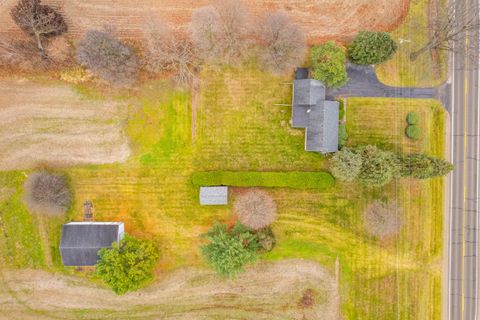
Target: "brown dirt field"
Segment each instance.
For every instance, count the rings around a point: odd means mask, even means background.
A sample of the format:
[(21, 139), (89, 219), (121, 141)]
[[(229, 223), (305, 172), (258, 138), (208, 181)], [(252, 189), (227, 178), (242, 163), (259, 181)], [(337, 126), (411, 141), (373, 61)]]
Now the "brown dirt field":
[[(83, 278), (53, 274), (38, 270), (4, 271), (0, 292), (0, 319), (47, 319), (57, 318), (64, 319), (72, 319), (82, 315), (82, 319), (216, 319), (325, 319), (334, 320), (339, 319), (339, 301), (338, 288), (334, 277), (317, 263), (296, 259), (270, 263), (262, 262), (251, 268), (234, 280), (222, 280), (215, 276), (212, 271), (191, 268), (178, 270), (147, 288), (121, 296), (117, 296), (109, 290), (98, 287)], [(301, 308), (298, 303), (306, 289), (312, 289), (315, 293), (315, 304), (310, 308)]]
[[(286, 11), (292, 18), (304, 28), (311, 43), (333, 38), (342, 41), (350, 40), (354, 34), (361, 30), (392, 30), (402, 21), (408, 9), (409, 0), (279, 0), (245, 0), (253, 16), (258, 17), (264, 15), (266, 11), (277, 10)], [(153, 18), (164, 21), (173, 27), (182, 30), (187, 29), (193, 9), (210, 4), (208, 0), (118, 0), (114, 1), (108, 0), (43, 0), (44, 4), (52, 4), (63, 11), (68, 23), (72, 35), (77, 38), (88, 29), (100, 28), (107, 24), (113, 25), (123, 37), (132, 37), (139, 36), (146, 19)], [(10, 9), (18, 0), (2, 0), (0, 4), (0, 33), (11, 33), (15, 34), (19, 32), (9, 15)]]
[(105, 101), (94, 101), (86, 99), (75, 92), (67, 85), (56, 85), (38, 84), (24, 80), (1, 80), (0, 85), (0, 170), (28, 169), (40, 165), (50, 165), (59, 166), (75, 164), (96, 164), (109, 163), (126, 160), (130, 153), (128, 142), (122, 131), (122, 110), (126, 107), (115, 102)]

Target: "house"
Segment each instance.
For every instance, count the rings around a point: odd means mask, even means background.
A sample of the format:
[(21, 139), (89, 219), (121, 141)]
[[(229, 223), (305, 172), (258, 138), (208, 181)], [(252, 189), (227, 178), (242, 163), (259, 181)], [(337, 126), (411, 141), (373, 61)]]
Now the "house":
[(305, 150), (314, 152), (329, 153), (338, 151), (338, 136), (339, 114), (339, 103), (336, 101), (325, 100), (325, 87), (322, 82), (314, 79), (298, 79), (294, 79), (293, 88), (292, 117), (291, 124), (293, 128), (306, 128), (305, 141)]
[(228, 204), (228, 187), (224, 186), (215, 186), (213, 187), (200, 187), (200, 205), (224, 205)]
[(92, 266), (96, 264), (98, 260), (98, 251), (103, 248), (111, 248), (114, 242), (119, 243), (124, 236), (124, 222), (71, 222), (63, 225), (60, 246), (60, 252), (63, 265), (68, 266)]

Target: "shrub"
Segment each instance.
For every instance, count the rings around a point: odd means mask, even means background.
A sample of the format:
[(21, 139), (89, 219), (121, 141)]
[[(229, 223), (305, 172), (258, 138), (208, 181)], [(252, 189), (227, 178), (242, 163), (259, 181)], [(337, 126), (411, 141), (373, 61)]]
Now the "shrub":
[(387, 184), (400, 173), (400, 163), (397, 155), (391, 152), (378, 149), (376, 146), (368, 145), (357, 148), (356, 151), (362, 158), (362, 166), (358, 177), (360, 181), (369, 186), (379, 187)]
[(241, 223), (252, 230), (258, 230), (269, 226), (276, 219), (276, 205), (273, 199), (264, 191), (256, 189), (252, 189), (237, 197), (234, 206), (234, 210)]
[(416, 125), (408, 125), (406, 128), (405, 133), (407, 137), (411, 139), (416, 140), (420, 139), (420, 128)]
[(438, 176), (442, 176), (448, 173), (453, 169), (453, 165), (447, 161), (422, 154), (412, 154), (401, 158), (401, 162), (402, 166), (401, 172), (402, 176), (408, 177), (408, 176), (419, 179), (425, 179)]
[(347, 148), (342, 148), (341, 150), (334, 154), (330, 160), (330, 168), (334, 177), (342, 181), (350, 182), (356, 179), (360, 173), (362, 166), (362, 157), (358, 154), (351, 150)]
[(25, 193), (24, 200), (29, 211), (36, 213), (51, 215), (60, 215), (65, 213), (71, 205), (72, 199), (72, 195), (68, 185), (68, 180), (66, 176), (45, 171), (41, 171), (29, 175), (24, 185)]
[(132, 48), (118, 40), (111, 33), (100, 31), (92, 30), (87, 32), (78, 45), (76, 58), (78, 63), (82, 65), (103, 79), (117, 85), (129, 85), (135, 82), (138, 70), (138, 62), (137, 57)]
[(407, 115), (406, 120), (409, 125), (418, 125), (419, 123), (419, 117), (418, 113), (414, 112), (409, 112)]
[(270, 227), (266, 227), (266, 228), (261, 229), (256, 232), (256, 236), (257, 236), (260, 247), (260, 252), (268, 252), (272, 251), (276, 244), (276, 239), (274, 234), (271, 228)]
[(334, 185), (334, 178), (327, 172), (249, 172), (213, 171), (208, 172), (197, 172), (192, 175), (192, 183), (196, 186), (216, 186), (221, 185), (243, 187), (283, 187), (301, 189), (315, 189), (326, 190)]
[(339, 130), (338, 133), (339, 137), (338, 139), (339, 149), (342, 149), (346, 144), (348, 140), (348, 133), (345, 124), (340, 124), (338, 130)]
[(78, 66), (76, 66), (76, 67), (62, 71), (60, 74), (60, 78), (64, 81), (70, 83), (76, 84), (80, 84), (92, 80), (92, 74), (83, 68)]
[(340, 87), (347, 83), (348, 78), (345, 65), (346, 61), (345, 51), (333, 41), (330, 41), (325, 44), (313, 47), (311, 51), (312, 74), (314, 78), (323, 82), (328, 87)]
[(345, 111), (344, 100), (342, 99), (337, 100), (339, 103), (339, 120), (343, 120), (343, 119), (345, 115)]
[(375, 237), (382, 238), (396, 234), (399, 230), (402, 224), (400, 214), (400, 210), (394, 202), (388, 204), (376, 201), (368, 205), (364, 213), (364, 221), (365, 227), (367, 231), (370, 235)]
[(159, 252), (155, 245), (150, 240), (144, 240), (136, 239), (126, 234), (119, 244), (114, 243), (112, 248), (104, 248), (99, 251), (99, 260), (96, 266), (96, 273), (106, 284), (110, 286), (115, 293), (119, 294), (123, 294), (129, 291), (137, 289), (144, 284), (153, 278), (152, 272), (159, 257)]
[(388, 33), (384, 32), (360, 31), (348, 47), (348, 54), (351, 61), (357, 64), (363, 65), (376, 64), (381, 63), (391, 58), (397, 49), (397, 45), (396, 44)]
[(214, 268), (217, 273), (222, 276), (231, 278), (243, 271), (245, 265), (253, 263), (258, 259), (258, 255), (257, 251), (260, 247), (256, 236), (242, 225), (238, 223), (234, 226), (232, 230), (228, 230), (226, 225), (221, 224), (217, 222), (207, 233), (202, 235), (211, 242), (201, 247), (202, 254), (210, 266)]
[(308, 308), (312, 308), (315, 304), (315, 302), (317, 294), (314, 290), (309, 288), (304, 291), (301, 298), (298, 303), (299, 307), (304, 309)]

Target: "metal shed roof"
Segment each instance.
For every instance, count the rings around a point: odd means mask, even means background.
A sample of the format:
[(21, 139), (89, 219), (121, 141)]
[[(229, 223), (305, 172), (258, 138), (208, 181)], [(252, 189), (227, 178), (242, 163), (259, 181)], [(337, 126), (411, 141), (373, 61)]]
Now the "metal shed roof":
[(214, 187), (200, 187), (200, 205), (224, 205), (228, 204), (228, 187), (224, 186), (216, 186)]
[(124, 226), (123, 222), (72, 222), (63, 225), (60, 246), (60, 251), (62, 259), (62, 263), (66, 266), (92, 266), (96, 264), (98, 260), (98, 251), (102, 248), (110, 248), (114, 242), (118, 242), (123, 238), (124, 232)]

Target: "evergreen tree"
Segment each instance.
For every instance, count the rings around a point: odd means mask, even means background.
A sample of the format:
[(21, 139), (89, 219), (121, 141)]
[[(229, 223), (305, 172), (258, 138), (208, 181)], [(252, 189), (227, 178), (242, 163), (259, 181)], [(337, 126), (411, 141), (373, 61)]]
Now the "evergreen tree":
[(383, 32), (361, 31), (350, 44), (348, 47), (348, 54), (351, 61), (357, 64), (363, 65), (376, 64), (381, 63), (391, 58), (397, 49), (397, 45), (387, 32)]
[(362, 166), (358, 177), (360, 181), (369, 186), (373, 186), (378, 187), (383, 186), (390, 182), (395, 177), (399, 175), (400, 171), (400, 163), (397, 155), (389, 151), (384, 151), (372, 145), (368, 145), (357, 148), (356, 151), (362, 157)]

